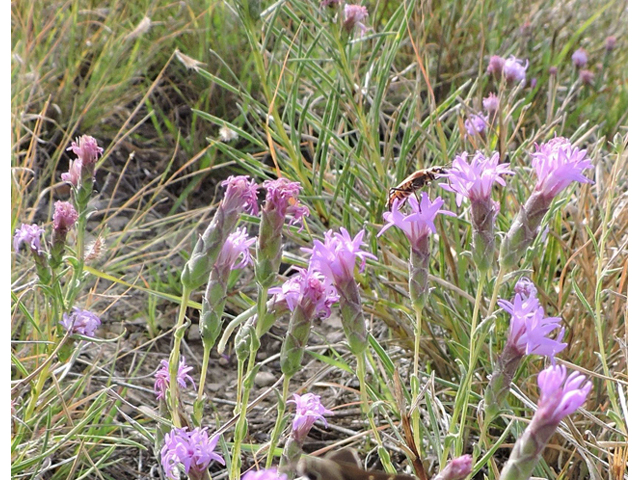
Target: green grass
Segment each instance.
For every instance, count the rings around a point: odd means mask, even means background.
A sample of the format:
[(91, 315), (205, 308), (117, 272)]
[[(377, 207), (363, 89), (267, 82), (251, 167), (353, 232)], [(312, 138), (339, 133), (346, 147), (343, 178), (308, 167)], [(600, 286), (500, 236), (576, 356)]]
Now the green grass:
[[(314, 2), (295, 0), (264, 4), (259, 20), (222, 2), (104, 2), (98, 6), (71, 0), (37, 8), (23, 1), (12, 5), (12, 233), (23, 223), (50, 224), (54, 201), (69, 199), (68, 187), (59, 180), (71, 157), (66, 150), (76, 135), (93, 135), (104, 148), (86, 235), (103, 243), (99, 257), (87, 264), (81, 292), (72, 303), (99, 313), (105, 325), (97, 334), (108, 343), (74, 343), (67, 355), (58, 355), (60, 306), (52, 305), (36, 277), (31, 258), (23, 252), (12, 257), (12, 396), (17, 403), (12, 436), (12, 474), (31, 478), (44, 469), (49, 478), (111, 478), (133, 474), (141, 463), (145, 472), (157, 461), (147, 451), (154, 443), (157, 423), (147, 410), (158, 407), (151, 389), (154, 369), (167, 355), (180, 301), (182, 268), (223, 194), (218, 182), (232, 173), (247, 173), (259, 181), (279, 175), (302, 183), (301, 200), (311, 210), (303, 231), (285, 228), (285, 264), (305, 266), (309, 256), (301, 251), (329, 229), (345, 228), (353, 235), (364, 227), (369, 250), (377, 256), (357, 278), (373, 336), (368, 353), (367, 389), (375, 420), (394, 439), (382, 437), (392, 453), (407, 441), (397, 424), (402, 412), (392, 388), (394, 368), (406, 386), (406, 402), (411, 400), (410, 382), (415, 316), (407, 294), (409, 243), (397, 228), (378, 237), (389, 189), (420, 167), (449, 164), (461, 151), (504, 149), (516, 174), (492, 195), (501, 204), (496, 230), (504, 234), (536, 183), (529, 156), (535, 145), (560, 134), (587, 149), (594, 162), (594, 185), (574, 185), (557, 198), (545, 220), (549, 235), (537, 239), (516, 272), (508, 272), (497, 296), (511, 299), (515, 282), (524, 273), (535, 282), (547, 315), (562, 317), (569, 346), (559, 356), (560, 362), (587, 372), (595, 386), (585, 405), (553, 439), (534, 475), (550, 478), (625, 478), (627, 443), (626, 391), (627, 387), (627, 80), (626, 5), (598, 0), (583, 2), (578, 11), (551, 1), (391, 1), (368, 4), (370, 29), (363, 38), (348, 38), (331, 24), (331, 13)], [(430, 294), (422, 328), (420, 425), (427, 470), (437, 471), (445, 450), (485, 455), (479, 444), (478, 404), (508, 333), (508, 316), (500, 311), (479, 325), (485, 336), (468, 390), (461, 386), (469, 365), (471, 319), (479, 281), (471, 255), (471, 227), (468, 203), (457, 209), (454, 195), (432, 185), (430, 196), (441, 195), (457, 216), (440, 219), (432, 242)], [(494, 129), (483, 139), (464, 136), (464, 119), (482, 110), (482, 99), (499, 87), (484, 71), (492, 54), (529, 59), (526, 87), (506, 94), (505, 135), (501, 143)], [(518, 434), (525, 429), (538, 397), (535, 376), (545, 363), (534, 355), (519, 368), (509, 400), (512, 433), (500, 439), (508, 420), (488, 432), (497, 451), (474, 468), (490, 479), (496, 478)], [(345, 344), (329, 346), (318, 327), (317, 346), (309, 349), (309, 364), (290, 389), (311, 388), (318, 370), (329, 376), (310, 391), (331, 397), (327, 384), (344, 393), (333, 407), (360, 400), (348, 382), (357, 366)], [(249, 270), (231, 278), (225, 315), (232, 319), (256, 303), (256, 285)], [(580, 86), (569, 56), (579, 45), (587, 49), (597, 82), (591, 87)], [(230, 409), (208, 401), (204, 418), (212, 431), (232, 418)], [(449, 424), (459, 396), (470, 399), (463, 433)], [(191, 336), (182, 352), (200, 373), (201, 342)], [(487, 317), (498, 265), (481, 294), (481, 320)], [(249, 432), (269, 434), (275, 420), (274, 411), (266, 424), (249, 415)], [(339, 425), (362, 434), (369, 426), (358, 413)], [(202, 292), (194, 292), (186, 315), (197, 324)], [(267, 341), (261, 369), (279, 375)], [(376, 448), (370, 434), (353, 440), (363, 454)], [(235, 131), (239, 139), (224, 143), (217, 135), (222, 126)], [(264, 458), (266, 449), (245, 456), (245, 469)], [(335, 429), (328, 434), (329, 444), (350, 437)], [(616, 35), (616, 49), (605, 53), (604, 39)], [(281, 339), (287, 322), (280, 320), (271, 335)], [(245, 216), (241, 219), (257, 234), (257, 219)], [(152, 21), (148, 31), (135, 31), (146, 16)], [(48, 373), (24, 382), (38, 367)], [(233, 424), (224, 436), (231, 446)], [(392, 461), (408, 465), (396, 452)]]

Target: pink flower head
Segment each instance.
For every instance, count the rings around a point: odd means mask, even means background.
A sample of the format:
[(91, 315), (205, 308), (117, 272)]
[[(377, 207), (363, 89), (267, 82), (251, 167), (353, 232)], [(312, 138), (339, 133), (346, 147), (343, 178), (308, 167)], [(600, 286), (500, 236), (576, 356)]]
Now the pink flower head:
[(446, 466), (433, 480), (463, 480), (471, 473), (473, 460), (471, 455), (463, 455), (449, 461)]
[(497, 96), (493, 93), (490, 93), (488, 97), (484, 98), (482, 102), (484, 108), (489, 114), (493, 114), (498, 110), (499, 106), (499, 100)]
[(488, 118), (485, 114), (477, 114), (479, 115), (472, 114), (464, 123), (467, 135), (471, 135), (472, 136), (484, 134), (487, 126)]
[(366, 7), (358, 5), (345, 4), (344, 9), (344, 22), (343, 24), (345, 29), (350, 32), (357, 26), (360, 30), (360, 34), (363, 35), (367, 30), (367, 28), (363, 22), (368, 16), (368, 12)]
[(514, 288), (514, 292), (521, 295), (523, 299), (527, 299), (532, 296), (537, 298), (537, 289), (534, 284), (529, 278), (525, 277), (521, 277), (516, 284)]
[(231, 270), (243, 268), (253, 263), (248, 249), (256, 242), (256, 237), (249, 238), (245, 227), (241, 227), (229, 235), (222, 247), (216, 261), (216, 265), (221, 268), (227, 268)]
[(65, 173), (62, 173), (61, 177), (63, 181), (71, 183), (74, 187), (78, 187), (80, 183), (81, 176), (82, 170), (82, 159), (78, 158), (69, 162), (69, 171)]
[(59, 322), (67, 331), (71, 331), (72, 334), (78, 334), (90, 337), (94, 337), (97, 329), (101, 324), (101, 322), (98, 316), (92, 312), (87, 310), (82, 310), (77, 307), (73, 307), (71, 314), (63, 313), (63, 319)]
[(174, 427), (170, 432), (165, 435), (165, 442), (161, 452), (161, 462), (167, 477), (174, 480), (179, 480), (180, 476), (178, 466), (181, 463), (187, 476), (191, 470), (201, 474), (206, 471), (212, 461), (225, 465), (224, 459), (214, 451), (219, 439), (219, 435), (209, 436), (205, 428), (196, 428), (188, 432), (188, 427), (178, 428)]
[[(364, 230), (361, 230), (352, 240), (346, 228), (341, 228), (339, 233), (330, 230), (325, 233), (324, 243), (314, 239), (314, 246), (311, 252), (312, 255), (309, 263), (310, 269), (314, 269), (319, 271), (324, 275), (326, 279), (333, 283), (340, 283), (348, 280), (353, 277), (353, 272), (355, 267), (356, 259), (361, 259), (360, 270), (363, 271), (366, 258), (376, 259), (375, 255), (364, 251), (360, 249), (363, 244)], [(309, 251), (309, 249), (304, 249), (304, 251)]]
[(103, 152), (103, 148), (99, 147), (95, 138), (87, 135), (84, 135), (76, 139), (67, 150), (72, 150), (81, 161), (83, 165), (87, 166), (95, 164), (98, 158)]
[(549, 75), (552, 76), (556, 76), (558, 72), (558, 68), (554, 66), (550, 66), (552, 67), (549, 67)]
[(253, 215), (257, 215), (259, 210), (257, 202), (258, 186), (253, 179), (249, 179), (249, 176), (231, 176), (220, 184), (227, 187), (221, 208), (230, 210), (234, 210), (243, 205), (247, 212)]
[(595, 75), (592, 71), (585, 69), (581, 69), (583, 70), (580, 70), (578, 75), (580, 80), (582, 84), (587, 85), (594, 85)]
[(518, 59), (512, 55), (504, 61), (503, 73), (505, 80), (509, 83), (519, 83), (526, 79), (526, 70), (528, 66), (528, 59), (525, 63), (522, 60)]
[(54, 229), (58, 231), (67, 231), (74, 225), (78, 218), (78, 214), (73, 205), (69, 202), (58, 201), (54, 204), (53, 225)]
[(498, 79), (501, 78), (505, 62), (504, 58), (497, 55), (494, 55), (490, 57), (489, 63), (487, 69), (487, 73), (492, 74)]
[(276, 287), (269, 289), (268, 293), (284, 298), (290, 311), (293, 312), (298, 305), (310, 310), (314, 316), (321, 318), (325, 318), (329, 316), (331, 312), (331, 307), (339, 298), (334, 286), (327, 282), (322, 274), (316, 270), (312, 270), (300, 269), (298, 273), (283, 284), (282, 287)]
[[(157, 396), (157, 399), (164, 399), (167, 391), (170, 385), (170, 381), (169, 364), (167, 360), (161, 360), (159, 367), (155, 374), (155, 379), (154, 390)], [(191, 382), (194, 389), (196, 388), (193, 378), (188, 373), (194, 368), (187, 365), (183, 356), (179, 362), (177, 378), (177, 382), (180, 388), (185, 389), (187, 388), (187, 381)]]
[(557, 137), (544, 144), (536, 146), (536, 151), (532, 155), (532, 164), (536, 171), (538, 179), (536, 190), (541, 191), (546, 197), (554, 197), (574, 180), (580, 183), (594, 183), (582, 174), (582, 170), (593, 168), (591, 161), (587, 156), (587, 150), (581, 150), (572, 146), (570, 141), (563, 137)]
[(298, 196), (301, 189), (300, 182), (292, 182), (285, 178), (281, 177), (276, 180), (268, 180), (263, 183), (263, 187), (267, 190), (265, 206), (265, 211), (275, 210), (282, 217), (288, 214), (292, 216), (291, 224), (301, 224), (303, 216), (309, 216), (309, 209), (305, 206), (301, 206), (298, 200)]
[(273, 467), (268, 469), (258, 470), (251, 470), (247, 472), (242, 476), (242, 480), (287, 480), (287, 474), (278, 474), (277, 468)]
[(292, 424), (292, 435), (298, 442), (302, 443), (317, 420), (321, 420), (327, 428), (328, 424), (323, 415), (333, 415), (333, 412), (327, 409), (322, 405), (320, 396), (310, 393), (308, 393), (301, 396), (297, 394), (293, 394), (293, 400), (290, 400), (286, 403), (295, 403), (296, 407), (296, 412)]
[(610, 52), (611, 51), (615, 48), (616, 42), (616, 37), (614, 36), (608, 36), (605, 40), (605, 49)]
[(559, 424), (565, 416), (569, 415), (575, 412), (579, 407), (583, 405), (592, 387), (591, 381), (586, 381), (586, 377), (576, 372), (571, 373), (567, 379), (567, 374), (565, 366), (552, 365), (539, 373), (538, 378), (538, 383), (540, 390), (540, 397), (538, 403), (538, 410), (534, 418), (539, 416), (547, 419), (553, 423)]
[(584, 48), (580, 48), (574, 52), (571, 58), (574, 65), (578, 68), (582, 68), (586, 66), (588, 61), (588, 56), (587, 52)]
[(23, 224), (20, 228), (16, 229), (13, 242), (14, 251), (18, 252), (23, 243), (29, 246), (33, 252), (39, 253), (42, 251), (41, 244), (41, 239), (44, 229), (36, 224), (29, 225)]
[(469, 164), (468, 159), (468, 153), (464, 152), (456, 157), (452, 163), (446, 174), (449, 180), (449, 184), (440, 184), (443, 189), (456, 193), (456, 202), (459, 207), (465, 197), (472, 202), (483, 200), (490, 198), (493, 185), (497, 183), (505, 187), (505, 181), (501, 175), (512, 174), (515, 172), (510, 171), (508, 163), (499, 164), (500, 160), (499, 154), (495, 152), (488, 158), (478, 151)]
[[(517, 293), (513, 303), (503, 300), (498, 301), (499, 306), (512, 315), (509, 333), (508, 343), (515, 347), (521, 354), (535, 354), (547, 356), (553, 361), (555, 354), (566, 348), (567, 344), (547, 337), (552, 331), (560, 328), (561, 317), (544, 317), (544, 309), (539, 303), (537, 297), (533, 295), (527, 298)], [(556, 338), (561, 339), (565, 335), (563, 327)]]
[(405, 216), (399, 209), (402, 202), (395, 202), (392, 206), (392, 211), (383, 213), (383, 218), (387, 222), (382, 228), (378, 234), (379, 237), (385, 231), (393, 226), (400, 228), (406, 235), (410, 243), (416, 248), (426, 236), (436, 231), (434, 222), (437, 214), (441, 214), (455, 216), (455, 214), (449, 211), (440, 209), (444, 203), (443, 199), (438, 197), (431, 202), (426, 192), (422, 192), (420, 204), (413, 195), (408, 200), (412, 213)]

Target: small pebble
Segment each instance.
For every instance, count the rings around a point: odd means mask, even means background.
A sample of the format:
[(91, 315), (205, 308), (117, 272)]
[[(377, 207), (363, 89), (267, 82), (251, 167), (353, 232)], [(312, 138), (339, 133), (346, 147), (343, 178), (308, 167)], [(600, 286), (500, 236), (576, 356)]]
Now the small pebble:
[(276, 377), (272, 373), (268, 372), (258, 372), (255, 377), (254, 381), (256, 386), (260, 387), (264, 387), (272, 385), (276, 381)]

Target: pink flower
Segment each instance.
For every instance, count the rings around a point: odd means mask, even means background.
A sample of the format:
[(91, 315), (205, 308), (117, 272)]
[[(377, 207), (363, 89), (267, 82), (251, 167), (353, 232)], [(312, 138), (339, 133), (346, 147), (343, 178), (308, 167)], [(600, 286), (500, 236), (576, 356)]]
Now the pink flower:
[(449, 180), (449, 184), (440, 184), (443, 189), (456, 193), (456, 202), (459, 207), (465, 197), (472, 202), (490, 198), (493, 185), (497, 183), (504, 187), (507, 184), (501, 175), (514, 174), (509, 168), (509, 163), (500, 163), (499, 153), (495, 152), (490, 157), (486, 157), (478, 150), (469, 164), (468, 153), (464, 152), (456, 157), (446, 175)]
[(69, 162), (69, 171), (60, 175), (63, 181), (71, 183), (74, 187), (78, 187), (80, 183), (81, 176), (82, 170), (82, 159), (78, 158), (74, 160)]
[(209, 436), (205, 428), (196, 428), (188, 432), (187, 427), (179, 428), (174, 427), (170, 432), (165, 435), (165, 442), (161, 452), (161, 462), (167, 477), (174, 480), (179, 480), (180, 476), (178, 466), (180, 464), (184, 467), (184, 471), (188, 475), (191, 470), (196, 474), (202, 474), (207, 470), (211, 462), (214, 461), (224, 465), (225, 463), (224, 459), (218, 454), (214, 450), (219, 439), (219, 435)]
[(552, 365), (538, 374), (538, 383), (540, 390), (540, 397), (538, 403), (538, 409), (534, 418), (539, 416), (544, 418), (551, 423), (559, 424), (565, 416), (569, 415), (575, 412), (579, 407), (583, 405), (592, 387), (591, 381), (586, 381), (586, 377), (578, 372), (571, 373), (567, 379), (566, 366)]
[(484, 98), (482, 102), (483, 104), (484, 109), (490, 114), (496, 114), (494, 113), (498, 110), (499, 104), (499, 100), (497, 96), (493, 93), (490, 93), (488, 97)]
[(283, 284), (282, 287), (273, 287), (267, 292), (285, 300), (290, 311), (293, 312), (298, 305), (302, 306), (305, 310), (310, 310), (311, 314), (321, 318), (325, 318), (329, 316), (331, 312), (331, 307), (339, 298), (334, 286), (327, 282), (319, 271), (300, 269), (298, 273)]
[(605, 40), (605, 48), (608, 52), (612, 51), (615, 47), (616, 43), (616, 37), (614, 36), (608, 36)]
[[(506, 351), (509, 345), (515, 347), (519, 354), (535, 354), (548, 356), (553, 361), (555, 354), (566, 348), (567, 344), (560, 341), (546, 337), (553, 331), (560, 328), (561, 317), (545, 317), (543, 308), (535, 295), (530, 295), (528, 298), (516, 293), (513, 303), (503, 300), (498, 301), (499, 306), (512, 315)], [(564, 335), (564, 328), (561, 328), (557, 338), (561, 340)]]
[[(167, 360), (161, 360), (160, 367), (155, 374), (155, 379), (154, 390), (157, 396), (157, 399), (165, 399), (166, 392), (169, 388), (170, 382), (169, 364)], [(187, 365), (183, 356), (179, 363), (177, 377), (177, 382), (180, 388), (185, 389), (187, 388), (187, 380), (191, 383), (194, 389), (196, 388), (193, 378), (188, 373), (194, 368)]]
[(91, 165), (96, 163), (98, 158), (103, 152), (103, 148), (99, 147), (95, 138), (87, 135), (84, 135), (76, 139), (67, 150), (72, 150), (84, 165)]
[(242, 476), (242, 480), (287, 480), (287, 474), (279, 474), (276, 468), (272, 468), (260, 470), (251, 470), (247, 472)]
[(322, 405), (320, 396), (310, 393), (308, 393), (301, 396), (297, 394), (293, 394), (293, 400), (289, 400), (287, 403), (295, 403), (296, 407), (296, 412), (292, 424), (292, 434), (295, 440), (302, 443), (308, 434), (315, 422), (319, 420), (323, 422), (326, 428), (329, 425), (323, 415), (333, 415), (333, 412), (327, 409)]
[(63, 319), (59, 322), (67, 331), (71, 331), (72, 334), (78, 334), (90, 337), (95, 336), (95, 332), (101, 324), (101, 322), (98, 316), (92, 312), (87, 310), (82, 310), (77, 307), (73, 307), (71, 314), (63, 313)]
[(234, 210), (243, 205), (247, 212), (257, 216), (258, 212), (258, 206), (257, 202), (258, 186), (254, 181), (247, 176), (231, 176), (221, 183), (222, 187), (226, 185), (227, 189), (220, 208), (226, 211)]
[(487, 126), (488, 118), (485, 114), (477, 114), (479, 115), (472, 114), (464, 123), (467, 135), (471, 135), (472, 136), (484, 134)]
[(36, 224), (29, 225), (23, 224), (20, 228), (16, 229), (13, 242), (14, 251), (18, 252), (23, 243), (29, 246), (33, 252), (39, 253), (42, 251), (41, 244), (41, 239), (44, 229)]
[(300, 182), (292, 182), (285, 178), (281, 177), (276, 180), (268, 180), (263, 183), (263, 187), (267, 190), (265, 205), (265, 211), (276, 211), (281, 218), (288, 214), (292, 216), (291, 224), (302, 224), (302, 217), (310, 215), (307, 206), (301, 206), (298, 200), (298, 196), (301, 189)]
[(492, 74), (498, 79), (502, 78), (501, 77), (505, 62), (505, 59), (496, 55), (490, 57), (489, 63), (487, 69), (487, 73)]
[[(362, 230), (352, 239), (346, 229), (341, 228), (339, 233), (330, 230), (325, 233), (324, 243), (314, 239), (314, 246), (311, 251), (312, 255), (309, 263), (310, 269), (315, 269), (321, 272), (327, 279), (333, 283), (339, 283), (353, 277), (353, 273), (357, 258), (361, 263), (361, 270), (364, 269), (365, 259), (368, 258), (376, 259), (375, 255), (361, 250), (363, 244), (364, 230)], [(304, 249), (304, 251), (309, 251), (309, 249)]]
[(554, 197), (574, 181), (581, 183), (594, 183), (582, 174), (582, 170), (594, 168), (591, 161), (587, 156), (587, 151), (572, 146), (570, 141), (563, 137), (557, 137), (544, 144), (536, 145), (536, 151), (532, 155), (532, 164), (535, 169), (538, 179), (536, 190), (541, 192), (546, 197)]
[(358, 5), (345, 4), (344, 9), (344, 20), (343, 24), (345, 29), (350, 32), (357, 26), (360, 30), (360, 34), (363, 35), (367, 31), (367, 27), (363, 23), (368, 16), (368, 12), (366, 7)]
[(522, 60), (518, 59), (512, 55), (504, 61), (503, 74), (507, 83), (519, 83), (526, 79), (526, 70), (528, 66), (528, 59), (524, 64)]
[(64, 232), (68, 231), (75, 223), (78, 218), (78, 214), (73, 205), (69, 202), (57, 201), (54, 205), (53, 224), (54, 230)]
[(241, 227), (229, 235), (226, 240), (221, 249), (215, 264), (220, 268), (232, 270), (243, 268), (252, 263), (249, 248), (256, 242), (256, 238), (249, 238), (245, 227)]
[(440, 473), (432, 480), (463, 480), (471, 473), (473, 460), (471, 455), (464, 455), (453, 459), (448, 462), (445, 468), (440, 471)]
[(579, 71), (579, 78), (583, 85), (594, 85), (595, 75), (592, 71), (585, 69)]
[(588, 56), (587, 52), (584, 48), (580, 48), (574, 52), (571, 58), (574, 65), (578, 68), (582, 68), (586, 66), (588, 61)]

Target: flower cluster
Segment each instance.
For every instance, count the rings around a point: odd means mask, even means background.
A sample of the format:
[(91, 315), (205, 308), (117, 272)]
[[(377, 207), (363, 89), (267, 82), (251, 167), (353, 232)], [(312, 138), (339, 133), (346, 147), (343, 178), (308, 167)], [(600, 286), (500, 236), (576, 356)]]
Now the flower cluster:
[(234, 210), (238, 208), (243, 207), (248, 214), (257, 215), (258, 211), (257, 199), (259, 186), (248, 176), (231, 176), (221, 183), (222, 186), (227, 188), (220, 208), (224, 210)]
[(232, 270), (243, 268), (252, 263), (249, 249), (256, 241), (255, 237), (250, 238), (247, 233), (246, 227), (241, 227), (229, 235), (224, 243), (216, 261), (216, 267)]
[(204, 475), (212, 461), (224, 465), (225, 461), (219, 454), (214, 451), (220, 435), (209, 436), (206, 428), (196, 428), (190, 431), (186, 426), (182, 428), (174, 428), (165, 435), (165, 442), (161, 452), (161, 462), (167, 477), (174, 480), (180, 480), (178, 465), (182, 465), (186, 474), (193, 478), (204, 478)]
[(517, 58), (513, 55), (506, 59), (496, 55), (495, 55), (490, 58), (487, 70), (487, 73), (493, 74), (496, 79), (499, 79), (503, 77), (508, 84), (518, 84), (525, 80), (526, 76), (526, 70), (528, 67), (528, 61), (524, 61)]
[(287, 475), (283, 474), (279, 474), (276, 468), (268, 468), (270, 469), (256, 470), (251, 470), (247, 472), (242, 476), (242, 480), (287, 480)]
[(62, 180), (70, 183), (75, 187), (79, 187), (81, 183), (85, 178), (93, 180), (95, 173), (95, 166), (99, 157), (103, 152), (102, 148), (98, 146), (96, 139), (90, 136), (85, 135), (75, 140), (67, 150), (72, 150), (77, 157), (76, 159), (70, 162), (69, 172), (62, 174)]
[(54, 230), (63, 233), (65, 233), (74, 225), (78, 218), (78, 214), (73, 205), (69, 202), (57, 201), (54, 205), (53, 224)]
[(101, 323), (100, 319), (97, 315), (90, 311), (81, 309), (77, 307), (73, 307), (71, 314), (63, 313), (63, 319), (59, 322), (65, 329), (73, 334), (78, 334), (90, 337), (95, 336), (95, 332)]
[[(154, 389), (157, 399), (163, 399), (166, 397), (166, 393), (169, 388), (170, 381), (169, 364), (167, 360), (161, 360), (159, 369), (155, 372), (155, 380)], [(194, 381), (188, 373), (194, 368), (187, 365), (184, 357), (182, 357), (178, 366), (177, 381), (180, 388), (185, 389), (187, 388), (187, 381), (191, 382), (194, 389), (196, 388)]]
[(344, 15), (343, 26), (347, 32), (351, 32), (356, 26), (360, 31), (360, 35), (364, 35), (367, 30), (364, 20), (368, 17), (368, 12), (365, 6), (345, 4), (343, 14)]
[(281, 297), (285, 302), (292, 313), (298, 305), (306, 306), (311, 309), (311, 314), (319, 318), (325, 318), (329, 316), (331, 312), (331, 306), (338, 301), (338, 296), (334, 286), (327, 282), (322, 274), (317, 270), (313, 270), (299, 269), (298, 273), (281, 285), (283, 286), (270, 288), (268, 293), (273, 294), (277, 302)]
[(43, 228), (36, 224), (28, 225), (23, 223), (20, 228), (16, 229), (13, 242), (14, 251), (18, 252), (22, 244), (27, 245), (33, 252), (39, 253), (42, 251), (41, 238), (44, 232)]
[(499, 107), (499, 99), (494, 93), (490, 93), (487, 98), (483, 98), (482, 104), (484, 108), (488, 114), (493, 115), (496, 113)]
[(293, 394), (293, 399), (286, 402), (296, 404), (296, 412), (292, 424), (292, 435), (298, 442), (302, 442), (306, 438), (314, 423), (319, 420), (323, 422), (325, 427), (329, 427), (324, 415), (333, 415), (332, 411), (327, 409), (322, 405), (320, 396), (310, 393), (301, 395)]
[(276, 180), (268, 180), (263, 183), (263, 187), (267, 190), (265, 205), (265, 211), (275, 210), (280, 217), (291, 216), (291, 224), (301, 224), (304, 217), (309, 215), (309, 211), (307, 207), (299, 204), (298, 198), (301, 188), (300, 182), (292, 182), (283, 177)]
[(477, 114), (479, 115), (472, 114), (464, 123), (466, 131), (466, 134), (471, 136), (482, 135), (485, 133), (487, 127), (488, 119), (487, 115), (481, 114)]

